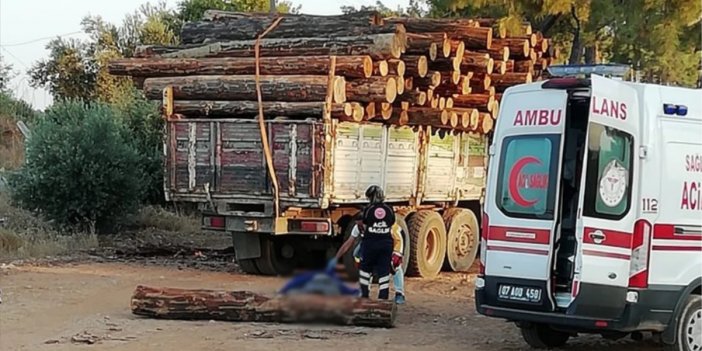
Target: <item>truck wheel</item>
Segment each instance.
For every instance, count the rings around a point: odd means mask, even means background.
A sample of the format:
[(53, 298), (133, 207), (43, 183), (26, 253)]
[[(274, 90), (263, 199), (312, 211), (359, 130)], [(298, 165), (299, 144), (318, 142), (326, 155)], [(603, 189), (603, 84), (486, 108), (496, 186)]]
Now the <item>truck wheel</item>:
[(676, 323), (676, 340), (673, 345), (669, 345), (665, 348), (670, 351), (697, 351), (702, 350), (702, 296), (698, 295), (690, 295), (687, 300)]
[(261, 273), (256, 265), (256, 260), (254, 259), (241, 259), (243, 260), (238, 260), (237, 262), (240, 268), (244, 273), (248, 274), (257, 275), (261, 274)]
[(403, 246), (402, 251), (403, 257), (402, 266), (403, 272), (406, 272), (408, 268), (410, 260), (410, 256), (411, 240), (409, 233), (407, 221), (407, 215), (403, 214), (396, 214), (396, 220), (397, 224), (401, 227), (401, 233), (403, 240)]
[(551, 329), (549, 326), (540, 324), (531, 324), (531, 325), (520, 328), (522, 336), (528, 345), (536, 349), (549, 349), (564, 346), (570, 337), (569, 334)]
[(441, 270), (446, 252), (446, 230), (442, 218), (438, 213), (428, 210), (421, 210), (411, 217), (408, 224), (410, 237), (410, 263), (408, 267), (408, 274), (428, 278), (436, 277)]
[(261, 273), (265, 275), (290, 275), (295, 267), (294, 256), (293, 257), (292, 247), (285, 245), (284, 241), (283, 241), (278, 238), (273, 238), (262, 236), (261, 239), (261, 257), (256, 259), (256, 265)]
[(479, 228), (477, 218), (473, 212), (469, 210), (457, 208), (450, 208), (444, 212), (443, 217), (447, 232), (447, 243), (446, 258), (444, 264), (444, 269), (459, 272), (467, 272), (472, 265), (477, 255), (479, 242)]

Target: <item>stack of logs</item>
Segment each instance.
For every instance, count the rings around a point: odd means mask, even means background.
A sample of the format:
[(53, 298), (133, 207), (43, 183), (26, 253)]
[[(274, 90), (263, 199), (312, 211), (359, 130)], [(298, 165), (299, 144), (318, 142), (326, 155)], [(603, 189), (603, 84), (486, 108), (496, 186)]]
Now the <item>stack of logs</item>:
[(205, 117), (250, 118), (258, 115), (255, 48), (258, 42), (259, 78), (263, 110), (266, 117), (304, 118), (329, 116), (344, 121), (375, 121), (398, 125), (423, 126), (483, 133), (490, 133), (498, 111), (501, 94), (510, 86), (540, 79), (541, 73), (555, 57), (547, 39), (526, 24), (518, 35), (509, 36), (493, 19), (382, 18), (377, 12), (361, 12), (339, 16), (287, 15), (277, 18), (264, 14), (228, 12), (209, 10), (201, 21), (184, 24), (181, 34), (182, 46), (139, 46), (134, 58), (114, 60), (109, 65), (110, 74), (132, 76), (150, 99), (161, 100), (164, 88), (172, 87), (174, 114), (191, 118)]

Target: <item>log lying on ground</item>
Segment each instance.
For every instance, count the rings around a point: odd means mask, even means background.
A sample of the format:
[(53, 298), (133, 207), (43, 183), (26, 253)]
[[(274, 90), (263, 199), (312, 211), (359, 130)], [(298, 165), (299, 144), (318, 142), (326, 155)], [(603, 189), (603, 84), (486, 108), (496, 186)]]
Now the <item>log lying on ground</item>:
[[(148, 58), (120, 59), (110, 61), (108, 68), (109, 74), (145, 77), (161, 77), (191, 75), (248, 75), (255, 74), (255, 58), (203, 58), (199, 59), (185, 58)], [(329, 73), (330, 56), (305, 56), (304, 58), (298, 57), (261, 57), (259, 66), (261, 75), (324, 75)], [(356, 56), (340, 56), (336, 58), (335, 73), (342, 76), (356, 78), (366, 78), (371, 76), (373, 68), (373, 62), (370, 56), (364, 55)], [(387, 62), (385, 67), (387, 76)]]
[[(286, 16), (279, 22), (277, 26), (265, 36), (269, 38), (285, 38), (325, 36), (345, 36), (386, 33), (404, 32), (404, 26), (396, 24), (389, 24), (372, 25), (376, 15), (372, 12), (364, 12), (364, 14), (353, 14), (333, 16), (298, 15)], [(268, 28), (277, 18), (269, 16), (261, 17), (246, 16), (234, 19), (228, 19), (217, 21), (206, 21), (186, 22), (181, 29), (181, 41), (185, 44), (194, 44), (209, 41), (240, 40), (254, 39)]]
[[(358, 36), (347, 36), (328, 38), (311, 37), (307, 38), (265, 38), (260, 41), (260, 57), (275, 56), (302, 56), (325, 55), (368, 55), (377, 60), (392, 58), (399, 58), (406, 43), (405, 39), (399, 35), (390, 33), (391, 34), (382, 34)], [(158, 56), (166, 58), (192, 58), (215, 57), (245, 57), (250, 58), (254, 57), (255, 40), (242, 40), (238, 41), (226, 41), (207, 44), (180, 46), (139, 46), (135, 53), (135, 57), (151, 57)]]
[[(144, 91), (147, 98), (155, 100), (162, 100), (162, 90), (168, 86), (173, 86), (173, 98), (179, 100), (246, 100), (253, 101), (257, 100), (255, 85), (255, 76), (247, 75), (240, 76), (187, 76), (181, 77), (147, 78), (144, 83)], [(262, 100), (267, 101), (300, 102), (326, 101), (328, 85), (328, 76), (260, 76)], [(333, 83), (333, 101), (339, 103), (345, 102), (345, 80), (341, 77), (335, 77)]]
[(195, 290), (138, 286), (131, 298), (131, 309), (133, 314), (143, 316), (162, 319), (238, 321), (244, 322), (293, 323), (325, 323), (388, 328), (393, 327), (396, 314), (395, 304), (387, 300), (374, 300), (343, 296), (299, 295), (272, 298), (246, 291), (231, 291)]

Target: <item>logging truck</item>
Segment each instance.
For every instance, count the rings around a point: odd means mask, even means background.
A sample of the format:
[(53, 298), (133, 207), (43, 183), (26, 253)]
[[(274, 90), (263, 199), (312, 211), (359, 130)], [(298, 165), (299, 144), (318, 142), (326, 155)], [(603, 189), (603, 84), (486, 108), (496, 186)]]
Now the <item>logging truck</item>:
[[(165, 189), (167, 201), (200, 203), (203, 229), (226, 232), (232, 236), (236, 258), (242, 270), (253, 274), (276, 275), (289, 273), (298, 265), (330, 257), (351, 231), (354, 217), (365, 203), (364, 192), (372, 184), (383, 186), (388, 203), (395, 207), (405, 240), (404, 264), (409, 274), (425, 277), (435, 277), (443, 268), (466, 271), (475, 259), (479, 241), (478, 215), (484, 193), (487, 139), (483, 134), (434, 129), (430, 126), (419, 127), (347, 122), (331, 119), (290, 120), (281, 118), (266, 121), (265, 126), (275, 177), (270, 177), (259, 122), (251, 119), (169, 119), (167, 123)], [(352, 275), (357, 274), (351, 256), (343, 259), (345, 268)]]

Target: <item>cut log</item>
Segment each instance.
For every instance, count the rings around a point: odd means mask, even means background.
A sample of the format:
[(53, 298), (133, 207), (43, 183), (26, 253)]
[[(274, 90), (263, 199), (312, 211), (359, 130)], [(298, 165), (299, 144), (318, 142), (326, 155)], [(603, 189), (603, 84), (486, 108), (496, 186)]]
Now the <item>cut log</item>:
[[(348, 36), (387, 33), (404, 33), (405, 29), (401, 24), (386, 23), (378, 25), (371, 25), (374, 19), (364, 18), (355, 14), (334, 16), (317, 16), (301, 15), (287, 16), (272, 30), (265, 37), (270, 38), (330, 37), (339, 36)], [(245, 17), (234, 20), (186, 22), (181, 29), (180, 37), (182, 44), (196, 44), (210, 41), (247, 40), (254, 39), (270, 26), (277, 18), (268, 16), (266, 17)]]
[(441, 82), (442, 76), (440, 72), (436, 71), (430, 71), (426, 77), (422, 78), (415, 77), (413, 80), (414, 87), (417, 87), (422, 89), (433, 88), (437, 87)]
[(405, 80), (401, 77), (394, 77), (396, 82), (396, 93), (398, 96), (404, 94), (405, 88)]
[(384, 77), (388, 75), (389, 71), (388, 62), (385, 60), (381, 60), (373, 62), (373, 67), (372, 74), (375, 76), (379, 76)]
[(444, 58), (454, 57), (458, 56), (462, 57), (463, 53), (465, 50), (465, 44), (463, 41), (446, 38), (443, 42), (440, 48), (442, 52)]
[[(325, 55), (368, 55), (377, 60), (392, 58), (399, 58), (406, 43), (400, 35), (390, 33), (373, 35), (324, 38), (265, 38), (260, 41), (260, 57), (275, 56), (302, 56)], [(135, 57), (151, 57), (158, 56), (166, 58), (192, 58), (215, 57), (243, 57), (250, 58), (254, 57), (255, 40), (240, 40), (197, 45), (179, 46), (141, 46), (136, 49)]]
[(402, 60), (404, 61), (405, 65), (405, 71), (406, 75), (416, 77), (423, 78), (427, 76), (428, 70), (428, 62), (427, 57), (423, 55), (417, 56), (403, 56)]
[(461, 61), (456, 58), (438, 58), (428, 64), (430, 70), (445, 71), (461, 71)]
[(477, 119), (479, 115), (479, 111), (477, 109), (467, 108), (455, 108), (455, 107), (450, 110), (460, 115), (459, 116), (459, 121), (458, 125), (463, 129), (470, 129), (471, 125), (471, 120)]
[(495, 61), (494, 64), (494, 68), (492, 73), (499, 74), (503, 74), (507, 72), (507, 62), (503, 61)]
[(399, 18), (395, 17), (393, 18), (386, 18), (385, 21), (390, 23), (403, 24), (408, 33), (422, 33), (441, 32), (450, 33), (452, 39), (456, 39), (466, 41), (465, 45), (469, 48), (490, 48), (490, 44), (492, 39), (492, 28), (488, 28), (476, 27), (477, 22), (471, 20), (461, 19), (454, 19), (450, 20), (446, 19), (412, 18), (407, 17)]
[(495, 88), (493, 86), (489, 86), (486, 88), (485, 86), (479, 85), (481, 86), (471, 86), (470, 89), (470, 94), (484, 94), (494, 96), (496, 92)]
[(425, 91), (421, 91), (416, 89), (410, 89), (405, 91), (405, 93), (397, 98), (395, 101), (408, 102), (412, 105), (422, 106), (427, 103), (427, 94)]
[(381, 118), (385, 120), (389, 119), (392, 115), (394, 110), (392, 104), (388, 103), (380, 103), (380, 114)]
[[(178, 114), (186, 115), (190, 117), (254, 117), (258, 115), (258, 101), (224, 101), (190, 100), (174, 100), (173, 111)], [(293, 102), (265, 101), (262, 103), (264, 115), (274, 117), (278, 116), (299, 117), (317, 117), (321, 118), (324, 111), (324, 102)], [(345, 110), (346, 104), (332, 104), (332, 117), (337, 117)]]
[(506, 73), (502, 75), (495, 74), (491, 75), (492, 84), (498, 92), (504, 92), (508, 88), (515, 85), (527, 83), (532, 83), (532, 75), (529, 73)]
[[(353, 19), (348, 14), (331, 16), (327, 15), (294, 14), (290, 13), (276, 13), (275, 17), (296, 17), (303, 16), (306, 18), (314, 18), (321, 17), (332, 20), (336, 17), (340, 18), (340, 20), (357, 20), (360, 25), (380, 25), (384, 23), (383, 17), (379, 12), (371, 10), (365, 11), (353, 12)], [(270, 20), (271, 14), (267, 12), (241, 12), (217, 10), (210, 9), (205, 11), (202, 17), (203, 22), (204, 21), (237, 20), (253, 18), (264, 19)]]
[(390, 23), (403, 24), (408, 33), (418, 33), (441, 32), (452, 33), (456, 31), (460, 31), (466, 28), (476, 28), (480, 24), (471, 19), (436, 19), (428, 18), (406, 17), (390, 17), (384, 19), (385, 22)]
[(246, 291), (231, 291), (195, 290), (168, 288), (156, 288), (139, 285), (131, 297), (131, 312), (136, 315), (162, 319), (195, 320), (212, 320), (250, 322), (285, 323), (328, 323), (342, 325), (352, 325), (389, 328), (393, 326), (396, 313), (395, 303), (387, 300), (375, 300), (343, 296), (295, 295), (272, 298)]
[[(149, 78), (144, 81), (144, 92), (147, 98), (157, 100), (162, 99), (162, 91), (168, 86), (173, 86), (173, 98), (179, 100), (257, 100), (255, 77), (250, 75), (230, 76), (196, 76)], [(325, 101), (327, 94), (329, 76), (260, 76), (261, 96), (264, 101), (302, 102)], [(343, 95), (343, 90), (345, 86), (345, 81), (343, 77), (335, 77), (332, 84), (334, 92), (333, 101), (337, 103), (341, 103), (346, 101)], [(372, 78), (363, 78), (363, 80)]]
[[(108, 65), (108, 72), (113, 75), (119, 75), (145, 77), (165, 77), (191, 75), (248, 75), (255, 74), (255, 58), (203, 58), (199, 59), (181, 58), (142, 58), (120, 59), (110, 61)], [(265, 75), (324, 75), (329, 73), (330, 56), (307, 56), (303, 57), (260, 57), (260, 74)], [(374, 65), (370, 56), (362, 55), (356, 56), (340, 56), (336, 58), (335, 71), (337, 75), (356, 78), (370, 77)]]
[(405, 91), (408, 91), (414, 89), (414, 82), (413, 77), (409, 77), (404, 79), (405, 89)]
[(366, 105), (365, 110), (365, 114), (364, 119), (369, 120), (377, 117), (378, 115), (376, 111), (376, 104), (375, 102), (371, 102)]
[(491, 27), (493, 30), (493, 34), (495, 38), (505, 38), (507, 35), (507, 29), (505, 25), (504, 20), (499, 19), (487, 18), (474, 19), (480, 24), (481, 27)]
[(450, 111), (450, 110), (446, 112), (449, 114), (449, 120), (448, 124), (451, 128), (455, 128), (459, 126), (460, 120), (461, 122), (459, 115), (454, 111)]
[(446, 109), (446, 98), (444, 97), (439, 97), (438, 102), (438, 108), (439, 110), (443, 110)]
[(356, 122), (360, 122), (363, 120), (365, 113), (365, 108), (360, 103), (354, 102), (346, 103), (345, 108), (345, 112), (343, 116), (337, 116), (336, 118), (343, 121)]
[(369, 78), (359, 79), (351, 81), (345, 82), (346, 90), (346, 97), (349, 101), (366, 102), (376, 102), (378, 101), (391, 103), (397, 98), (397, 80), (393, 77), (371, 77)]
[[(515, 60), (506, 60), (505, 63), (506, 69), (505, 73), (508, 72), (514, 72)], [(504, 74), (503, 72), (502, 74)]]
[[(438, 43), (442, 43), (443, 39), (438, 40), (436, 35), (428, 34), (420, 34), (410, 33), (406, 35), (406, 44), (404, 54), (411, 55), (427, 55), (431, 60), (435, 60), (438, 56)], [(441, 35), (445, 35), (442, 32)]]
[(529, 57), (530, 49), (529, 41), (525, 39), (514, 38), (506, 38), (504, 39), (495, 39), (493, 42), (493, 47), (496, 48), (509, 47), (510, 57), (516, 60), (527, 58)]
[(385, 119), (386, 123), (393, 125), (400, 126), (408, 125), (407, 124), (409, 120), (409, 115), (407, 111), (405, 110), (399, 110), (395, 109), (392, 114), (389, 118)]
[(473, 88), (481, 89), (486, 90), (492, 85), (492, 81), (491, 80), (490, 75), (488, 75), (483, 73), (479, 73), (477, 74), (473, 74), (470, 79), (470, 86)]
[(407, 125), (430, 125), (432, 126), (446, 128), (450, 118), (448, 111), (442, 111), (435, 108), (427, 107), (410, 107), (407, 111), (408, 118)]
[(497, 119), (497, 117), (499, 113), (499, 103), (496, 99), (492, 104), (491, 106), (492, 106), (490, 110), (491, 116), (494, 118), (492, 119)]
[(456, 94), (470, 94), (471, 90), (470, 83), (470, 78), (466, 79), (465, 80), (466, 76), (462, 77), (459, 74), (457, 83), (453, 77), (442, 77), (442, 81), (440, 85), (434, 88), (435, 93), (445, 96), (450, 96)]
[(481, 73), (492, 74), (494, 67), (494, 60), (488, 56), (465, 55), (460, 63), (460, 70), (465, 72), (466, 71), (477, 73)]
[(488, 50), (480, 50), (477, 52), (482, 53), (486, 53), (492, 58), (497, 61), (505, 61), (509, 59), (510, 53), (509, 47), (505, 46), (498, 46), (494, 45)]
[(447, 97), (446, 100), (446, 108), (448, 109), (452, 109), (454, 107), (453, 98), (451, 97)]
[(406, 70), (406, 66), (404, 61), (399, 59), (389, 59), (388, 61), (387, 59), (388, 65), (388, 69), (389, 74), (396, 76), (403, 77), (405, 76)]
[(483, 109), (487, 109), (487, 106), (491, 105), (495, 99), (494, 96), (483, 94), (470, 94), (468, 95), (459, 95), (453, 97), (454, 106), (457, 107), (468, 108)]
[(531, 73), (533, 74), (534, 69), (534, 65), (532, 61), (530, 60), (521, 60), (517, 61), (514, 61), (514, 72), (527, 73)]
[(480, 112), (479, 115), (478, 131), (481, 133), (486, 134), (490, 133), (493, 129), (494, 121), (491, 114)]

